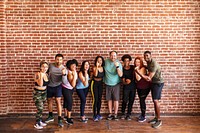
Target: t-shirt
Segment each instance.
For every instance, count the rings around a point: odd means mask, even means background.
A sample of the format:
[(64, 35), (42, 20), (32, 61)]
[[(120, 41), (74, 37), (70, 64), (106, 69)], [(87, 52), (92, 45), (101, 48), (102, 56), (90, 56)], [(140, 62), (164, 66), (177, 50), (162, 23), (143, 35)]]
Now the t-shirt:
[(55, 63), (50, 63), (49, 66), (49, 71), (48, 69), (49, 73), (49, 81), (50, 81), (48, 86), (53, 87), (55, 87), (61, 84), (62, 82), (62, 70), (64, 67), (62, 64), (59, 68), (57, 67), (56, 67)]
[(152, 83), (163, 83), (164, 82), (161, 74), (161, 68), (159, 64), (154, 60), (152, 59), (150, 63), (147, 63), (147, 68), (149, 72), (155, 72), (155, 74), (152, 79)]
[[(104, 82), (106, 85), (113, 86), (117, 85), (121, 80), (117, 72), (117, 69), (113, 62), (109, 59), (106, 59), (105, 62), (104, 70), (105, 70)], [(117, 61), (119, 64), (119, 68), (122, 72), (122, 66), (120, 62), (119, 61), (118, 59)]]
[(128, 79), (132, 80), (131, 81), (131, 83), (127, 85), (123, 85), (127, 87), (126, 88), (132, 89), (135, 88), (134, 75), (134, 66), (132, 65), (130, 65), (130, 69), (127, 69), (123, 68), (123, 74), (122, 78), (125, 78), (125, 80)]

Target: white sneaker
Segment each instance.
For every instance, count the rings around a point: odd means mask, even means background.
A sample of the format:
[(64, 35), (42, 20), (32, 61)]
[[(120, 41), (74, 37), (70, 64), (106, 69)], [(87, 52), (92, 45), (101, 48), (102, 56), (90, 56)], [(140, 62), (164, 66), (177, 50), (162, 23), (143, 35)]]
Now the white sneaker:
[(43, 127), (38, 124), (36, 124), (33, 126), (37, 129), (42, 129)]
[(44, 126), (48, 125), (47, 124), (41, 121), (40, 122), (40, 126), (44, 127)]

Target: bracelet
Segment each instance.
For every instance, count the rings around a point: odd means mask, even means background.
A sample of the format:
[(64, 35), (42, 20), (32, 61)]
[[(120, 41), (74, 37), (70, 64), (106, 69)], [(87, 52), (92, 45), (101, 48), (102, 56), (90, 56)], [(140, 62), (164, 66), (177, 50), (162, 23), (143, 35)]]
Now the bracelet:
[(64, 76), (66, 76), (66, 74), (61, 75)]
[(118, 68), (119, 68), (119, 66), (115, 67)]

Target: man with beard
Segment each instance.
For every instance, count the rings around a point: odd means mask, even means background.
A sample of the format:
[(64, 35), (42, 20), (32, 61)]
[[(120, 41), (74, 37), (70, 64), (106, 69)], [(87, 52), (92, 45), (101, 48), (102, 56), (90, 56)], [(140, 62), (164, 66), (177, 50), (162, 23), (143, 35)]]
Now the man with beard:
[(50, 64), (49, 65), (49, 81), (50, 81), (47, 88), (47, 92), (48, 104), (49, 115), (45, 122), (47, 123), (50, 122), (54, 121), (53, 112), (53, 97), (55, 97), (57, 107), (58, 119), (58, 125), (59, 127), (63, 127), (62, 118), (61, 116), (62, 114), (61, 98), (62, 94), (62, 85), (61, 87), (62, 81), (62, 70), (66, 68), (62, 65), (63, 61), (63, 55), (61, 54), (57, 54), (55, 57), (55, 62)]

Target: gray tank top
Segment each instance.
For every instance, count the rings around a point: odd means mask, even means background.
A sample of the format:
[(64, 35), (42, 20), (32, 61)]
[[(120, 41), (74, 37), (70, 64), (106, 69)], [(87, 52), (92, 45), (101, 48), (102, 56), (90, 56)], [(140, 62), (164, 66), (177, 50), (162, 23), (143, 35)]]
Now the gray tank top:
[(63, 65), (59, 67), (59, 68), (55, 66), (55, 63), (51, 63), (50, 65), (49, 63), (49, 82), (48, 86), (53, 87), (55, 87), (61, 84), (62, 82), (62, 69), (65, 67)]

